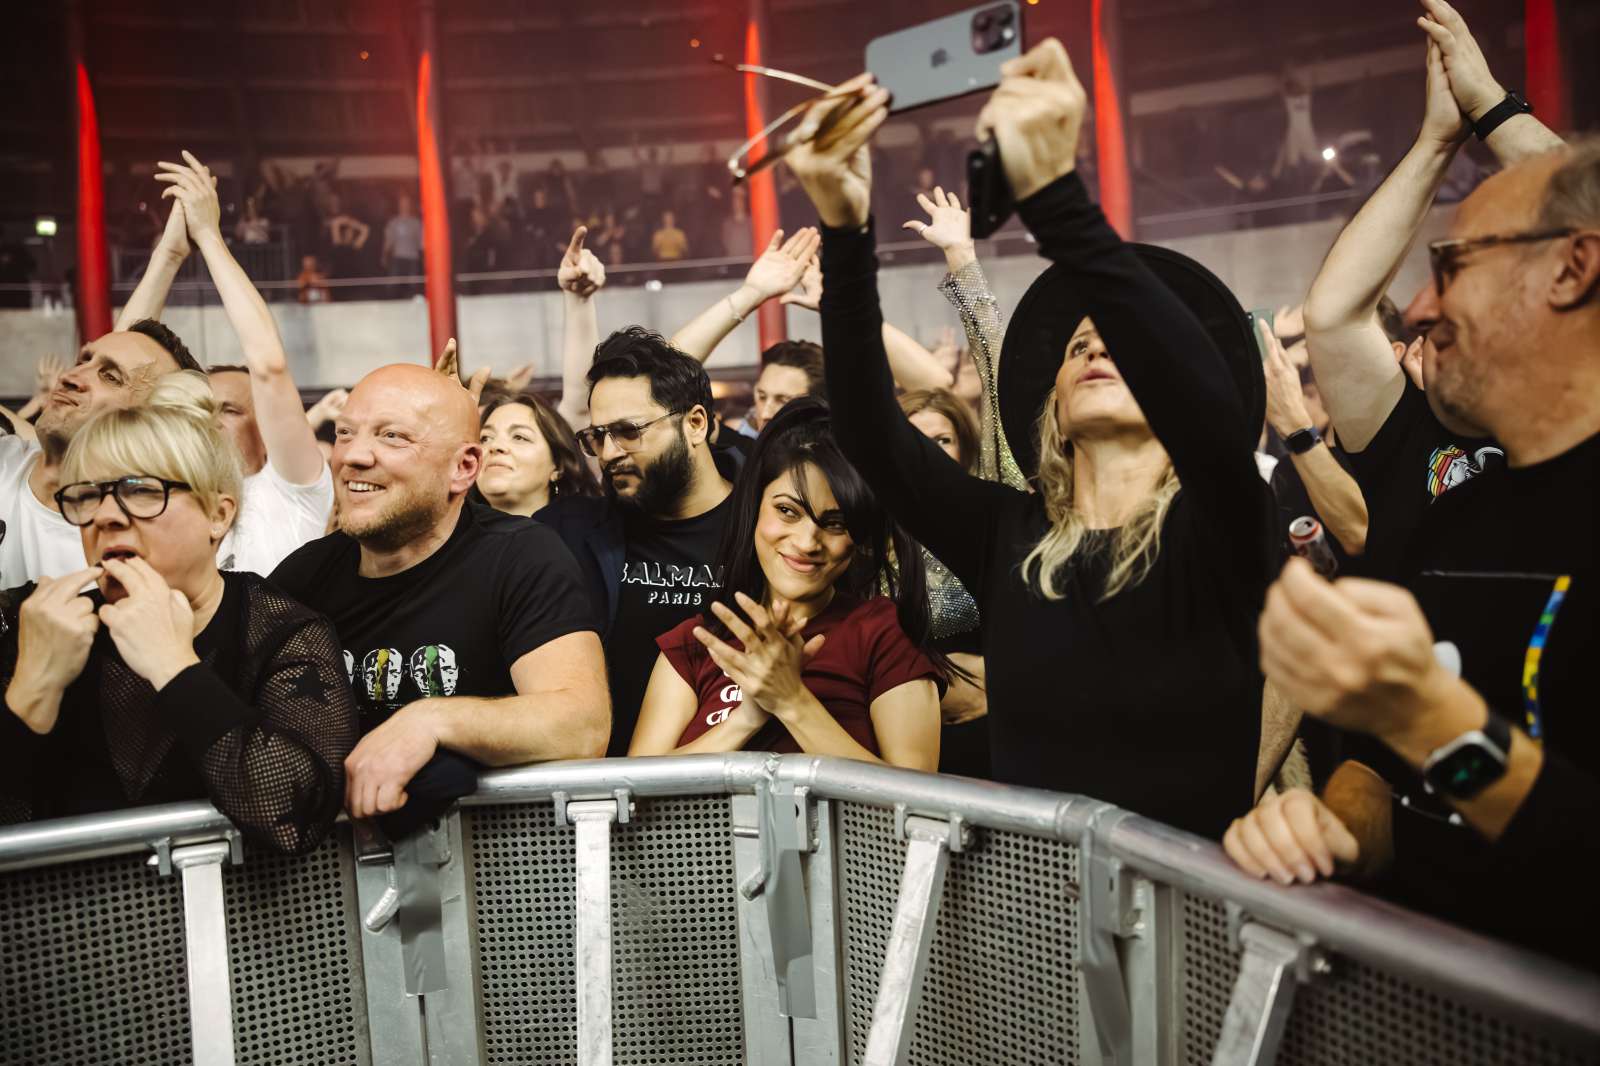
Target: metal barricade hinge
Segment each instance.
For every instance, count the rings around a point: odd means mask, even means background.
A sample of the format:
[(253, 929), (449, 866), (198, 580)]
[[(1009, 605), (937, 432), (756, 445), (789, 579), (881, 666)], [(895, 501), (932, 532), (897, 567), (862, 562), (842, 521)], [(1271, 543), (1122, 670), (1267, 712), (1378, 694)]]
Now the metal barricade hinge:
[(577, 812), (571, 808), (582, 806), (593, 811), (599, 803), (614, 804), (615, 824), (629, 824), (636, 809), (628, 788), (616, 788), (609, 797), (581, 797), (574, 799), (568, 792), (559, 790), (552, 793), (555, 821), (558, 826), (569, 826), (575, 824), (574, 816)]
[(1271, 928), (1281, 936), (1291, 937), (1299, 946), (1293, 967), (1299, 984), (1309, 984), (1314, 978), (1331, 976), (1335, 972), (1334, 957), (1323, 949), (1315, 936), (1303, 931), (1290, 933), (1256, 922), (1236, 901), (1224, 901), (1230, 945), (1241, 952), (1247, 949), (1245, 930)]
[[(946, 847), (953, 854), (962, 853), (971, 845), (974, 833), (962, 814), (953, 812), (943, 815), (922, 813), (910, 811), (905, 803), (897, 803), (894, 808), (895, 818), (895, 836), (899, 839), (909, 840), (913, 831), (927, 832), (926, 823), (942, 823), (947, 832), (945, 836)], [(911, 828), (910, 822), (925, 823), (919, 830)]]
[(1238, 976), (1224, 1018), (1212, 1061), (1213, 1066), (1273, 1066), (1292, 1010), (1298, 986), (1332, 972), (1331, 961), (1308, 936), (1292, 934), (1246, 919), (1237, 907), (1229, 906), (1230, 927), (1237, 921), (1236, 940), (1241, 952)]
[[(813, 830), (813, 807), (809, 799), (809, 787), (784, 780), (770, 782), (758, 781), (756, 785), (758, 824), (756, 836), (777, 841), (776, 850), (809, 853), (816, 849), (818, 842)], [(764, 846), (760, 853), (760, 866), (740, 886), (741, 895), (747, 900), (752, 900), (762, 892), (772, 875), (769, 850)], [(774, 815), (773, 807), (780, 808), (785, 814)], [(786, 815), (792, 809), (793, 821)]]
[(238, 830), (230, 828), (224, 832), (221, 840), (183, 845), (174, 850), (172, 838), (164, 837), (150, 842), (154, 854), (147, 859), (146, 865), (157, 867), (158, 875), (164, 877), (171, 876), (186, 866), (201, 863), (226, 861), (235, 867), (244, 863), (243, 839)]

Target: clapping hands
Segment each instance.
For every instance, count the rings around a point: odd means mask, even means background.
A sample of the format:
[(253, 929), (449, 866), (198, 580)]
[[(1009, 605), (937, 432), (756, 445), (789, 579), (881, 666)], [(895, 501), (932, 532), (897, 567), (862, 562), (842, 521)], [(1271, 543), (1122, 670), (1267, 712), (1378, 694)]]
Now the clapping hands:
[[(161, 197), (172, 199), (183, 208), (182, 212), (189, 236), (196, 242), (214, 235), (220, 237), (220, 205), (216, 190), (217, 178), (191, 153), (184, 149), (182, 153), (187, 165), (160, 161), (155, 179), (166, 184)], [(169, 217), (169, 230), (173, 224)]]
[(791, 712), (798, 701), (808, 695), (800, 673), (820, 649), (825, 639), (821, 634), (804, 641), (800, 635), (803, 625), (792, 619), (787, 602), (779, 602), (770, 611), (745, 594), (737, 593), (734, 599), (749, 621), (721, 603), (713, 603), (712, 610), (744, 648), (740, 651), (699, 626), (693, 632), (715, 662), (742, 690), (744, 700), (781, 719)]

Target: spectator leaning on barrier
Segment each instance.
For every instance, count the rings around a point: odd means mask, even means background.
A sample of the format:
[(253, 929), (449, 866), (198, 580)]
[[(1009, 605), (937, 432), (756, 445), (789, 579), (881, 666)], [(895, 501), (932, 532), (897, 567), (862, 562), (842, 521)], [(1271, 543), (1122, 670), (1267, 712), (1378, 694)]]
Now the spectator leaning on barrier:
[(560, 497), (540, 514), (540, 519), (558, 531), (583, 567), (604, 628), (614, 723), (609, 754), (625, 755), (656, 654), (655, 638), (707, 607), (723, 580), (714, 562), (729, 510), (729, 495), (742, 455), (710, 446), (712, 400), (709, 379), (700, 364), (648, 330), (631, 327), (613, 334), (597, 348), (589, 374), (591, 426), (577, 433), (584, 450), (601, 461), (605, 494), (600, 500)]
[[(199, 370), (200, 366), (173, 331), (153, 320), (135, 321), (90, 342), (79, 352), (77, 364), (60, 376), (35, 421), (36, 441), (8, 435), (0, 439), (0, 517), (8, 531), (0, 546), (0, 588), (75, 572), (85, 567), (82, 542), (73, 526), (63, 521), (53, 495), (59, 487), (60, 465), (75, 434), (91, 417), (105, 410), (132, 406), (145, 400), (162, 375), (181, 369)], [(182, 215), (175, 210), (177, 230), (182, 233)]]
[(360, 708), (362, 737), (347, 761), (347, 809), (358, 818), (400, 811), (410, 799), (424, 800), (400, 816), (408, 827), (473, 786), (475, 767), (601, 755), (609, 724), (601, 646), (577, 566), (554, 534), (540, 524), (467, 503), (467, 494), (482, 465), (474, 397), (454, 381), (422, 366), (395, 364), (369, 373), (352, 391), (338, 419), (333, 454), (340, 531), (300, 548), (273, 573), (272, 582), (332, 620)]
[(165, 377), (146, 405), (102, 412), (81, 429), (64, 455), (59, 503), (91, 567), (0, 595), (0, 670), (8, 712), (0, 716), (0, 821), (44, 818), (207, 797), (253, 841), (276, 851), (299, 853), (315, 847), (332, 825), (343, 794), (343, 760), (355, 740), (356, 718), (332, 626), (255, 575), (218, 572), (215, 554), (236, 512), (242, 486), (237, 455), (216, 424), (216, 401), (199, 373)]

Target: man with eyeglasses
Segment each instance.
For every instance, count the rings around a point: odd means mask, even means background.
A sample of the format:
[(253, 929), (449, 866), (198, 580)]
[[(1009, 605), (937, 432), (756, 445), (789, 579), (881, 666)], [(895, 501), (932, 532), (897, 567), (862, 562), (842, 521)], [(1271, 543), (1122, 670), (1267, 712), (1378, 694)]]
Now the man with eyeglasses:
[[(1594, 968), (1600, 946), (1600, 914), (1549, 907), (1547, 869), (1587, 869), (1599, 862), (1600, 734), (1594, 664), (1600, 656), (1600, 573), (1595, 522), (1600, 484), (1600, 140), (1521, 158), (1462, 202), (1447, 238), (1430, 246), (1435, 283), (1418, 311), (1435, 322), (1423, 363), (1429, 403), (1442, 419), (1488, 433), (1504, 448), (1506, 465), (1452, 487), (1427, 507), (1400, 566), (1406, 586), (1357, 580), (1329, 584), (1294, 561), (1270, 591), (1260, 626), (1263, 668), (1269, 679), (1310, 714), (1367, 742), (1359, 759), (1377, 772), (1370, 789), (1317, 799), (1305, 792), (1270, 798), (1229, 830), (1228, 850), (1244, 868), (1288, 882), (1332, 873), (1335, 864), (1386, 858), (1388, 886), (1405, 904)], [(1466, 93), (1482, 63), (1458, 14), (1441, 0), (1425, 0), (1430, 49), (1429, 123), (1445, 131), (1450, 99), (1483, 136), (1498, 109), (1490, 88)], [(1404, 164), (1388, 185), (1405, 185), (1411, 201), (1427, 203), (1426, 173)], [(1369, 264), (1373, 289), (1387, 276), (1383, 264)], [(1438, 93), (1444, 77), (1455, 94)]]
[(46, 400), (35, 425), (37, 443), (14, 436), (0, 436), (0, 518), (9, 532), (0, 543), (0, 587), (13, 587), (82, 570), (86, 565), (78, 530), (62, 519), (54, 497), (59, 486), (58, 471), (69, 444), (80, 427), (101, 411), (143, 403), (161, 376), (182, 369), (200, 370), (199, 364), (173, 331), (153, 320), (141, 320), (86, 343), (80, 351), (76, 365), (63, 374)]
[(588, 376), (591, 426), (578, 433), (580, 444), (601, 466), (605, 491), (602, 500), (563, 496), (538, 515), (560, 533), (589, 575), (594, 602), (602, 618), (613, 711), (609, 755), (625, 756), (651, 670), (659, 654), (654, 639), (705, 608), (722, 582), (715, 560), (739, 458), (735, 451), (711, 447), (712, 401), (709, 378), (701, 365), (654, 333), (634, 326), (615, 333), (598, 347)]

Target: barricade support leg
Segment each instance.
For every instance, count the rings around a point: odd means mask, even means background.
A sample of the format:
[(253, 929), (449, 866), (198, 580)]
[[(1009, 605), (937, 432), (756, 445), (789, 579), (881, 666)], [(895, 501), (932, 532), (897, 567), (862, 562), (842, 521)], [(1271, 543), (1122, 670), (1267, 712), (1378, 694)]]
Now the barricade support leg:
[(1238, 931), (1243, 950), (1238, 977), (1223, 1021), (1221, 1034), (1212, 1059), (1213, 1066), (1273, 1066), (1294, 1001), (1305, 946), (1289, 935), (1249, 922)]
[(564, 817), (576, 829), (576, 882), (575, 949), (577, 993), (577, 1045), (579, 1066), (611, 1066), (613, 1059), (612, 1008), (613, 1002), (611, 882), (610, 871), (611, 826), (626, 817), (623, 798), (611, 800), (582, 800), (563, 803)]
[(222, 865), (230, 859), (230, 845), (225, 840), (173, 849), (170, 859), (172, 867), (181, 872), (184, 899), (186, 964), (190, 1004), (192, 1049), (195, 1066), (232, 1066), (235, 1061), (231, 975), (222, 875)]

